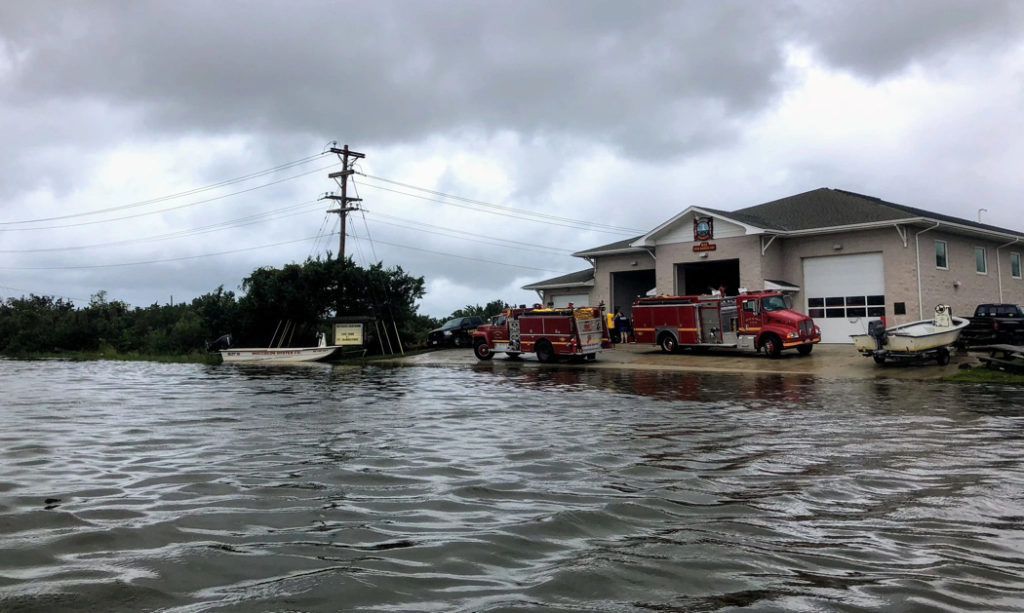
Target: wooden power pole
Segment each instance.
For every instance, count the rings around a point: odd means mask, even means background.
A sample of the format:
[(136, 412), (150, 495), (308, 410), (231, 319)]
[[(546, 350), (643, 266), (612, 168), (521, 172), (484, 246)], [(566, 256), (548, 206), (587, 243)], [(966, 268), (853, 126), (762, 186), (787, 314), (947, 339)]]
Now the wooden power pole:
[(322, 198), (339, 201), (339, 208), (326, 211), (330, 213), (338, 213), (340, 217), (339, 259), (344, 259), (345, 255), (346, 227), (347, 212), (358, 210), (358, 205), (349, 206), (350, 204), (360, 202), (361, 198), (347, 197), (347, 191), (348, 177), (354, 173), (351, 167), (355, 160), (365, 158), (365, 154), (349, 150), (347, 143), (342, 149), (331, 147), (329, 151), (338, 155), (342, 162), (342, 171), (330, 173), (328, 177), (336, 180), (340, 187), (341, 195), (327, 194)]

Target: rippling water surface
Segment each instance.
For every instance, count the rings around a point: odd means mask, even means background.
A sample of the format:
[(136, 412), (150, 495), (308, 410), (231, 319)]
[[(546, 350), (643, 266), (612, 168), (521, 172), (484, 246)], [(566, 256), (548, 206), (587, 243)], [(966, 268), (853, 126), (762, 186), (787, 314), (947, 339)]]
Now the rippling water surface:
[(0, 611), (977, 611), (1024, 611), (1024, 403), (1019, 388), (877, 381), (830, 381), (796, 377), (650, 373), (490, 363), (478, 369), (311, 367), (255, 368), (138, 363), (0, 362)]

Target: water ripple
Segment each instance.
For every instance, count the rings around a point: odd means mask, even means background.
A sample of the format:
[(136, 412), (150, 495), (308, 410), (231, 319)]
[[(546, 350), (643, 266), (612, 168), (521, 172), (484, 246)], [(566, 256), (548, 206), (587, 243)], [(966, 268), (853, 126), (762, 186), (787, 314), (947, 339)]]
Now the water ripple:
[(311, 366), (287, 368), (0, 360), (0, 382), (7, 395), (0, 415), (0, 610), (7, 611), (509, 611), (1024, 611), (1024, 408), (1016, 388), (888, 381), (828, 381), (797, 377), (593, 371), (524, 364), (502, 369), (444, 369)]

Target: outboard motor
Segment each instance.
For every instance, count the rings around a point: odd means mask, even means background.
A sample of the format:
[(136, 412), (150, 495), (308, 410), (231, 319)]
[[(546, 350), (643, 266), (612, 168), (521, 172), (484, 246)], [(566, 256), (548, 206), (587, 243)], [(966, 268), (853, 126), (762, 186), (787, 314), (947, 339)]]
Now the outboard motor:
[(207, 345), (207, 350), (211, 352), (222, 350), (230, 348), (232, 341), (231, 334), (227, 334), (220, 337)]
[(885, 323), (881, 320), (874, 320), (869, 322), (868, 327), (868, 335), (872, 337), (875, 341), (877, 350), (882, 350), (884, 345), (886, 344), (886, 339), (885, 334), (886, 328)]
[(940, 304), (935, 307), (935, 314), (934, 325), (937, 327), (942, 327), (947, 328), (952, 326), (953, 324), (951, 313), (951, 309), (948, 305)]

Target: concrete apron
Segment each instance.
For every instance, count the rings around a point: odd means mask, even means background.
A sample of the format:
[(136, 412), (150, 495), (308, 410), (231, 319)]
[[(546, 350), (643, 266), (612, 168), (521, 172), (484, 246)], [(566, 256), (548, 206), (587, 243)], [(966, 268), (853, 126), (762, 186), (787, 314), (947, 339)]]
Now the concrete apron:
[[(955, 350), (948, 365), (940, 367), (934, 359), (877, 365), (870, 357), (861, 356), (851, 345), (818, 344), (809, 356), (801, 356), (794, 350), (784, 351), (779, 359), (772, 360), (761, 354), (740, 353), (723, 350), (712, 350), (698, 354), (687, 350), (668, 355), (654, 345), (620, 344), (599, 354), (596, 361), (577, 362), (561, 361), (556, 364), (561, 367), (596, 369), (621, 369), (713, 372), (755, 374), (799, 374), (831, 379), (855, 378), (864, 379), (888, 378), (918, 380), (934, 379), (953, 374), (965, 363), (973, 367), (981, 365), (975, 355)], [(471, 349), (452, 349), (429, 352), (396, 360), (398, 364), (429, 366), (447, 366), (501, 364), (509, 361), (504, 354), (497, 354), (489, 363), (477, 360)], [(520, 361), (525, 365), (540, 366), (533, 354), (526, 354)]]

